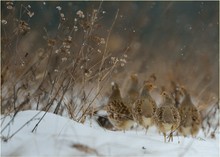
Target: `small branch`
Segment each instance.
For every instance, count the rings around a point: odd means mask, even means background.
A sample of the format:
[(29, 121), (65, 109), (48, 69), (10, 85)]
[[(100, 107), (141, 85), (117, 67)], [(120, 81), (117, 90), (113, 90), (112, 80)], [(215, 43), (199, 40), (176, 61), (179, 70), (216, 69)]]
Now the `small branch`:
[(71, 79), (66, 86), (66, 88), (64, 90), (59, 102), (58, 103), (55, 109), (54, 114), (58, 114), (59, 109), (64, 96), (69, 87), (69, 85), (71, 81)]
[(15, 135), (28, 124), (36, 118), (34, 117), (36, 117), (43, 111), (40, 111), (28, 121), (24, 124), (10, 136), (6, 139), (8, 140), (10, 139)]
[(47, 106), (45, 106), (46, 111), (45, 111), (44, 115), (43, 115), (35, 126), (32, 130), (31, 132), (34, 132), (38, 126), (39, 124), (45, 116), (53, 104), (54, 101), (59, 93), (61, 89), (62, 85), (61, 84), (57, 92), (51, 101), (52, 102), (49, 102)]
[(97, 97), (100, 93), (104, 86), (102, 86), (102, 87), (95, 96), (92, 101), (91, 101), (86, 109), (82, 115), (78, 120), (79, 123), (81, 120), (87, 112), (88, 109)]
[(102, 58), (101, 63), (99, 69), (99, 73), (98, 86), (98, 90), (100, 87), (101, 73), (101, 71), (103, 67), (104, 63), (106, 59), (106, 57), (105, 57), (107, 52), (108, 44), (111, 33), (116, 21), (118, 17), (119, 9), (117, 11), (113, 22), (108, 33), (107, 39), (106, 40), (105, 47)]

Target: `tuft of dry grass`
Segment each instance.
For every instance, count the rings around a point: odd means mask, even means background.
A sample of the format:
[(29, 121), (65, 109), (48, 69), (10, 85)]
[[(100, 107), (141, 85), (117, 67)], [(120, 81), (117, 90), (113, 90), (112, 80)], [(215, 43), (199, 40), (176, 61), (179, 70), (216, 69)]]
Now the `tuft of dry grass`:
[[(4, 25), (2, 27), (3, 32), (1, 41), (2, 47), (2, 64), (1, 83), (2, 97), (1, 102), (2, 114), (14, 113), (15, 118), (17, 112), (29, 109), (40, 110), (57, 114), (69, 116), (70, 118), (79, 122), (84, 123), (87, 116), (91, 116), (95, 107), (99, 106), (98, 101), (102, 92), (106, 87), (113, 70), (120, 66), (121, 63), (125, 61), (113, 56), (113, 52), (109, 51), (108, 43), (113, 29), (118, 17), (119, 10), (116, 11), (115, 16), (109, 29), (107, 35), (103, 35), (102, 31), (98, 32), (98, 27), (102, 26), (100, 22), (104, 16), (102, 8), (102, 2), (100, 2), (98, 7), (91, 9), (91, 12), (84, 12), (80, 9), (72, 15), (75, 18), (66, 17), (63, 9), (60, 5), (53, 8), (58, 11), (58, 17), (59, 23), (57, 28), (53, 34), (44, 26), (44, 33), (40, 32), (41, 37), (35, 35), (40, 30), (31, 26), (32, 20), (37, 15), (32, 10), (31, 6), (26, 4), (10, 2), (3, 2), (4, 13), (2, 17)], [(33, 129), (34, 131), (44, 116), (43, 116)], [(30, 42), (38, 42), (43, 44), (35, 44)]]

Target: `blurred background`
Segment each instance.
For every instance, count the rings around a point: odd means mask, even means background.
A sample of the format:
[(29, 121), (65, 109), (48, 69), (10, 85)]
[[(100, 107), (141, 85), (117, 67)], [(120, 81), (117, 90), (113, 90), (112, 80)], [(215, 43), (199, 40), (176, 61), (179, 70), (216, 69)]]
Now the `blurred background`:
[[(111, 31), (108, 42), (107, 49), (111, 57), (122, 57), (126, 58), (126, 62), (117, 67), (109, 76), (108, 82), (117, 81), (121, 85), (122, 89), (126, 88), (129, 75), (133, 73), (137, 73), (140, 79), (140, 85), (145, 80), (153, 73), (157, 76), (157, 85), (162, 86), (170, 87), (170, 82), (174, 81), (186, 87), (197, 101), (197, 105), (208, 105), (218, 102), (219, 76), (219, 2), (186, 2), (164, 2), (160, 1), (152, 2), (96, 2), (47, 2), (39, 1), (37, 2), (14, 2), (10, 4), (6, 2), (1, 2), (2, 8), (1, 15), (1, 19), (7, 21), (7, 25), (3, 20), (1, 24), (2, 38), (2, 55), (1, 59), (2, 73), (2, 90), (9, 87), (10, 83), (20, 79), (20, 74), (18, 71), (28, 67), (41, 50), (45, 48), (49, 43), (44, 41), (46, 37), (59, 39), (66, 35), (74, 23), (78, 22), (80, 18), (77, 13), (80, 9), (85, 17), (84, 19), (90, 19), (92, 16), (91, 12), (95, 9), (99, 9), (99, 17), (96, 25), (92, 33), (94, 37), (98, 36), (107, 42), (107, 34)], [(85, 37), (86, 27), (86, 20), (78, 24), (82, 27), (73, 36), (73, 45), (74, 49), (70, 49), (71, 53), (80, 50), (80, 45)], [(30, 29), (24, 37), (18, 36), (13, 39), (17, 26), (16, 22), (20, 20), (25, 21)], [(61, 64), (55, 56), (53, 61), (48, 64), (47, 68), (55, 70), (68, 65)], [(92, 47), (103, 52), (106, 47), (91, 43)], [(63, 17), (66, 22), (62, 25), (63, 30), (58, 30)], [(107, 93), (111, 90), (110, 84), (106, 89)], [(24, 67), (17, 66), (26, 62)], [(94, 62), (102, 58), (97, 57)], [(113, 24), (116, 15), (117, 15), (114, 25)], [(114, 29), (110, 30), (112, 24)], [(31, 17), (28, 13), (33, 13)]]

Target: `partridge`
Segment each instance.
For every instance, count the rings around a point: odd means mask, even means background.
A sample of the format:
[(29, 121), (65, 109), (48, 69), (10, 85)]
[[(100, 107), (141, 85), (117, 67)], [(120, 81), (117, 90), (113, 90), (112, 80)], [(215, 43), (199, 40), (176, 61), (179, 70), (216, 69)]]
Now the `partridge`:
[(160, 107), (158, 108), (157, 109), (154, 115), (154, 122), (159, 131), (163, 133), (164, 137), (164, 142), (166, 142), (166, 133), (170, 131), (170, 137), (168, 143), (170, 140), (173, 141), (173, 133), (178, 127), (180, 123), (180, 116), (178, 110), (174, 105), (174, 101), (172, 99), (171, 95), (165, 91), (164, 90), (161, 94), (163, 98), (163, 101)]
[(181, 119), (180, 126), (178, 130), (178, 134), (179, 133), (185, 137), (191, 135), (193, 137), (195, 137), (198, 133), (201, 126), (201, 119), (200, 114), (197, 108), (192, 102), (190, 94), (186, 91), (186, 89), (182, 87), (182, 88), (179, 89), (184, 93), (184, 98), (180, 106), (179, 111)]
[(133, 106), (133, 117), (134, 119), (137, 123), (147, 129), (145, 130), (147, 131), (149, 127), (153, 125), (153, 116), (155, 112), (157, 107), (156, 103), (152, 97), (151, 97), (150, 93), (156, 86), (152, 83), (148, 81), (146, 82), (145, 82), (143, 87), (139, 98), (135, 102)]
[(138, 99), (139, 95), (138, 81), (138, 77), (137, 74), (134, 74), (130, 75), (130, 83), (127, 94), (124, 99), (124, 101), (128, 104), (131, 109), (132, 107), (132, 106), (137, 99)]
[(172, 95), (174, 98), (175, 103), (175, 107), (179, 108), (180, 105), (183, 99), (184, 94), (183, 93), (180, 89), (179, 91), (180, 87), (178, 84), (175, 83), (177, 82), (171, 81)]
[(113, 82), (112, 85), (112, 91), (111, 96), (110, 96), (108, 101), (107, 108), (108, 118), (109, 120), (116, 129), (123, 130), (123, 131), (128, 130), (132, 127), (134, 123), (132, 115), (130, 110), (126, 103), (124, 103), (121, 96), (119, 87), (117, 83)]

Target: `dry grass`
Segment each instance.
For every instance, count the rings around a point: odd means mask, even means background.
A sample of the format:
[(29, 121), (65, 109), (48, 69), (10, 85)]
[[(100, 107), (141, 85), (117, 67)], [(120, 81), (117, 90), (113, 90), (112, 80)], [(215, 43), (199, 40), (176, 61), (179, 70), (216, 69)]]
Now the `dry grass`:
[[(215, 53), (208, 54), (209, 51), (215, 51), (214, 47), (209, 49), (201, 45), (202, 41), (206, 41), (204, 36), (201, 40), (199, 46), (194, 38), (191, 44), (184, 47), (180, 44), (182, 39), (178, 37), (178, 30), (173, 31), (169, 36), (155, 32), (150, 36), (150, 40), (140, 40), (141, 34), (138, 29), (150, 24), (150, 17), (146, 17), (143, 10), (140, 11), (142, 20), (135, 20), (136, 27), (127, 26), (125, 21), (123, 24), (123, 18), (134, 20), (136, 16), (133, 12), (129, 12), (122, 6), (116, 8), (115, 12), (111, 12), (111, 18), (105, 18), (106, 14), (105, 7), (102, 2), (95, 2), (92, 7), (87, 7), (85, 12), (79, 9), (75, 12), (71, 14), (64, 9), (55, 2), (46, 4), (52, 6), (57, 15), (56, 20), (59, 21), (56, 29), (43, 26), (39, 28), (32, 21), (37, 14), (31, 6), (26, 2), (1, 2), (3, 10), (2, 14), (1, 55), (1, 113), (5, 115), (12, 113), (16, 116), (17, 112), (28, 109), (41, 110), (69, 117), (78, 122), (84, 123), (87, 117), (93, 117), (103, 104), (103, 98), (109, 95), (110, 89), (109, 82), (116, 80), (121, 85), (122, 91), (122, 95), (125, 95), (127, 83), (130, 74), (134, 72), (138, 74), (142, 82), (153, 73), (156, 73), (158, 86), (166, 85), (171, 90), (170, 82), (174, 81), (186, 87), (194, 98), (195, 103), (200, 109), (203, 119), (203, 130), (207, 136), (214, 133), (220, 125), (218, 123), (211, 123), (212, 119), (219, 113), (218, 96), (218, 78), (216, 70), (217, 63), (212, 64), (216, 57)], [(169, 10), (173, 3), (167, 5), (163, 4), (164, 13), (161, 17), (169, 14)], [(160, 29), (164, 32), (170, 31), (169, 24)], [(202, 50), (202, 56), (200, 51), (195, 49), (192, 45), (198, 45)], [(170, 51), (179, 51), (180, 46), (182, 53), (170, 53)], [(129, 9), (134, 4), (127, 2)], [(154, 7), (154, 3), (150, 2), (150, 6)], [(48, 10), (46, 16), (51, 15)], [(146, 11), (149, 14), (149, 7)], [(199, 26), (195, 22), (194, 26)], [(158, 41), (158, 36), (162, 38)], [(195, 37), (200, 33), (198, 32)]]

